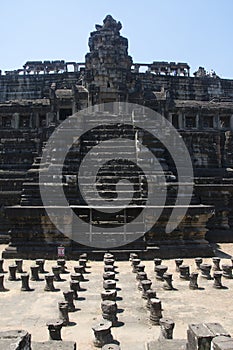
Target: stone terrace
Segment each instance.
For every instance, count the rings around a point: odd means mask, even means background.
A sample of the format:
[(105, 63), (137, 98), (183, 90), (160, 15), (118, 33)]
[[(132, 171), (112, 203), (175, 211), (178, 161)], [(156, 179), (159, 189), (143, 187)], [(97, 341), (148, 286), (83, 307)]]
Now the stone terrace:
[[(175, 323), (174, 339), (187, 339), (188, 323), (201, 323), (218, 322), (233, 336), (233, 325), (230, 316), (233, 312), (232, 294), (233, 288), (233, 279), (222, 278), (223, 285), (227, 287), (226, 289), (213, 289), (213, 280), (206, 280), (200, 277), (200, 271), (198, 279), (199, 290), (190, 290), (188, 281), (181, 280), (178, 272), (175, 271), (175, 260), (163, 260), (162, 264), (168, 267), (168, 272), (173, 274), (173, 285), (176, 290), (166, 292), (162, 287), (163, 283), (155, 280), (154, 261), (142, 261), (145, 266), (145, 271), (152, 282), (152, 287), (156, 289), (157, 297), (162, 301), (163, 316), (172, 318)], [(58, 310), (57, 301), (64, 300), (62, 291), (69, 289), (70, 274), (62, 274), (63, 282), (54, 282), (55, 287), (61, 291), (51, 292), (44, 292), (44, 274), (40, 274), (42, 281), (29, 281), (30, 287), (35, 289), (31, 292), (20, 292), (21, 281), (8, 281), (8, 266), (13, 264), (15, 260), (5, 260), (3, 265), (5, 270), (4, 285), (10, 291), (0, 294), (0, 305), (1, 309), (0, 330), (4, 331), (18, 329), (23, 329), (32, 334), (32, 341), (38, 342), (47, 341), (49, 337), (46, 322), (58, 318)], [(122, 350), (144, 350), (146, 343), (158, 339), (160, 332), (160, 327), (151, 324), (149, 318), (149, 312), (146, 308), (146, 300), (142, 299), (141, 292), (137, 289), (136, 274), (132, 273), (131, 263), (127, 261), (116, 261), (117, 299), (119, 326), (111, 328), (115, 340), (119, 341)], [(84, 275), (87, 280), (79, 283), (85, 290), (78, 292), (79, 299), (75, 301), (76, 311), (68, 314), (72, 325), (62, 328), (61, 334), (64, 341), (76, 341), (79, 350), (86, 349), (90, 350), (95, 348), (92, 342), (93, 336), (92, 326), (101, 318), (101, 298), (100, 294), (103, 290), (103, 279), (104, 265), (103, 261), (88, 261), (88, 273)], [(226, 263), (231, 264), (230, 258), (233, 253), (233, 244), (223, 245), (216, 247), (216, 256), (222, 257), (220, 265)], [(184, 259), (183, 264), (190, 265), (190, 272), (194, 272), (197, 268), (194, 259)], [(35, 263), (31, 260), (24, 260), (22, 269), (30, 274), (30, 267)], [(78, 261), (67, 261), (66, 265), (69, 272), (73, 273)], [(51, 272), (51, 267), (57, 264), (53, 261), (45, 261), (45, 270)], [(213, 265), (211, 257), (202, 260)], [(5, 246), (1, 246), (2, 251)]]

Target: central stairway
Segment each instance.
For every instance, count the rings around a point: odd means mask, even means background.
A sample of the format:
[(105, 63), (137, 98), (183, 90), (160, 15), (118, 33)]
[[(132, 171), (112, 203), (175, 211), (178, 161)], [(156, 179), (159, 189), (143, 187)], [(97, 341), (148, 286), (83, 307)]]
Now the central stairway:
[[(205, 224), (211, 213), (211, 207), (201, 206), (194, 194), (187, 214), (177, 229), (169, 234), (165, 233), (166, 224), (175, 205), (178, 191), (176, 168), (168, 151), (159, 139), (154, 136), (157, 120), (150, 124), (144, 115), (136, 112), (119, 115), (105, 111), (94, 111), (87, 114), (69, 117), (68, 122), (60, 126), (56, 131), (56, 140), (49, 138), (49, 151), (36, 159), (27, 174), (27, 179), (23, 185), (20, 206), (8, 207), (8, 214), (13, 220), (14, 225), (11, 230), (11, 243), (4, 253), (5, 257), (19, 256), (23, 257), (38, 256), (55, 257), (58, 245), (63, 244), (66, 248), (66, 255), (74, 257), (81, 251), (100, 252), (109, 248), (121, 251), (147, 251), (148, 245), (173, 244), (193, 241), (202, 242), (206, 231)], [(41, 198), (40, 185), (48, 195), (44, 204)], [(170, 138), (170, 131), (165, 125), (163, 131), (166, 137)], [(45, 210), (53, 211), (53, 222)], [(65, 196), (67, 206), (60, 204)], [(76, 217), (80, 219), (78, 225), (74, 223)], [(145, 131), (142, 120), (148, 125)], [(61, 153), (66, 149), (65, 160)], [(69, 140), (71, 147), (67, 148), (67, 140)], [(60, 174), (57, 169), (62, 169)]]

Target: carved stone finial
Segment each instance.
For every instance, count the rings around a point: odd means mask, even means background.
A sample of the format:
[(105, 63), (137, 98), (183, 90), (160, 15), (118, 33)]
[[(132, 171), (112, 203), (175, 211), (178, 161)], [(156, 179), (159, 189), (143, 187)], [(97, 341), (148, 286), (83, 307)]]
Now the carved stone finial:
[(97, 31), (106, 30), (111, 30), (117, 32), (118, 32), (122, 29), (122, 25), (121, 22), (117, 22), (111, 15), (107, 15), (105, 19), (103, 21), (103, 25), (96, 24), (96, 26), (95, 26)]

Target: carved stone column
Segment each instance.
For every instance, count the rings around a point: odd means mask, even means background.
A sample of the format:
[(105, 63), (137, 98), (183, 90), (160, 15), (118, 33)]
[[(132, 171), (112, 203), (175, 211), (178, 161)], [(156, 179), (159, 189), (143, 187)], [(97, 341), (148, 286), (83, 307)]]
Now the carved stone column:
[(190, 280), (190, 269), (188, 265), (181, 265), (180, 268), (180, 278), (183, 280)]
[(75, 310), (75, 306), (73, 302), (74, 298), (74, 292), (71, 290), (67, 291), (64, 291), (63, 293), (65, 301), (69, 302), (68, 303), (68, 311), (70, 312), (74, 312)]
[(197, 270), (200, 270), (200, 265), (202, 264), (203, 260), (203, 259), (198, 257), (194, 259), (196, 260), (195, 261)]
[(220, 264), (221, 259), (218, 257), (214, 257), (212, 258), (213, 264), (213, 271), (221, 271)]
[(54, 281), (58, 282), (62, 281), (61, 276), (60, 278), (61, 267), (59, 266), (53, 266), (52, 268), (52, 272), (54, 275)]
[(133, 267), (132, 271), (133, 273), (137, 273), (137, 267), (141, 262), (141, 260), (139, 259), (133, 259), (132, 262), (132, 267)]
[(78, 291), (80, 291), (80, 285), (79, 281), (77, 281), (71, 280), (70, 283), (70, 289), (73, 291), (74, 295), (74, 300), (78, 300)]
[(159, 299), (155, 299), (153, 297), (150, 301), (150, 320), (153, 325), (159, 325), (159, 322), (162, 317), (162, 310), (161, 301)]
[(174, 290), (174, 288), (172, 284), (172, 274), (168, 273), (164, 273), (163, 276), (164, 281), (163, 288), (165, 290)]
[(44, 290), (45, 291), (54, 291), (56, 290), (53, 283), (54, 279), (54, 275), (52, 274), (48, 274), (44, 276), (46, 277), (45, 278), (46, 284)]
[(103, 319), (107, 319), (105, 320), (111, 321), (113, 326), (116, 326), (118, 322), (117, 315), (117, 305), (115, 301), (109, 300), (103, 300), (101, 304), (102, 315)]
[(180, 267), (183, 263), (183, 259), (177, 258), (179, 259), (175, 259), (176, 268), (176, 272), (180, 272), (180, 268), (179, 270)]
[(38, 281), (40, 280), (39, 275), (39, 266), (37, 265), (33, 266), (30, 267), (31, 271), (31, 278), (29, 278), (33, 281)]
[(68, 306), (68, 302), (58, 302), (59, 313), (59, 317), (62, 321), (63, 322), (62, 324), (63, 326), (67, 326), (69, 325), (69, 321)]
[(231, 279), (233, 278), (232, 273), (232, 267), (231, 265), (223, 264), (222, 266), (223, 276), (224, 278)]
[(115, 290), (104, 290), (103, 292), (102, 290), (101, 297), (103, 301), (108, 300), (110, 300), (115, 302), (116, 300), (117, 295), (117, 291)]
[(22, 269), (23, 264), (23, 260), (21, 259), (17, 259), (16, 258), (15, 263), (17, 266), (17, 272), (19, 273), (23, 273), (23, 267)]
[(221, 280), (222, 276), (222, 272), (218, 271), (215, 271), (213, 274), (214, 281), (213, 286), (213, 288), (220, 289), (224, 288), (223, 287)]
[(32, 290), (29, 285), (29, 274), (25, 273), (22, 273), (21, 276), (22, 285), (21, 287), (21, 291), (32, 291)]
[(210, 264), (206, 264), (204, 263), (200, 265), (201, 275), (202, 278), (209, 280), (211, 279), (210, 270), (211, 272), (211, 266)]
[(161, 331), (159, 339), (173, 339), (173, 332), (175, 324), (173, 320), (166, 318), (161, 318), (159, 322), (161, 327)]
[(165, 280), (163, 278), (164, 272), (165, 274), (168, 269), (168, 267), (163, 265), (156, 265), (154, 269), (156, 273), (156, 279), (160, 281), (161, 281)]
[(9, 276), (8, 280), (12, 281), (16, 281), (17, 279), (16, 277), (17, 265), (10, 265), (9, 268)]
[(156, 295), (156, 290), (154, 289), (150, 289), (148, 290), (147, 290), (146, 294), (147, 298), (147, 302), (146, 307), (149, 311), (150, 309), (150, 304), (151, 306), (150, 300), (158, 297)]
[(63, 321), (61, 320), (52, 320), (48, 322), (47, 321), (47, 325), (49, 332), (49, 338), (50, 340), (54, 340), (61, 341), (62, 340), (61, 335), (61, 330), (63, 323)]
[(152, 283), (152, 281), (150, 280), (143, 280), (142, 282), (141, 280), (142, 292), (142, 297), (143, 299), (147, 299), (147, 294), (146, 294), (149, 289), (151, 289)]
[(103, 283), (103, 288), (106, 290), (116, 289), (116, 281), (114, 280), (104, 280)]
[(107, 344), (111, 343), (113, 340), (113, 338), (111, 332), (112, 323), (110, 321), (104, 320), (92, 327), (92, 329), (94, 333), (94, 338), (93, 342), (96, 347), (100, 348)]
[(36, 265), (40, 266), (39, 267), (39, 273), (46, 273), (46, 271), (44, 269), (45, 260), (43, 259), (36, 259)]
[(190, 278), (189, 289), (193, 290), (198, 289), (198, 285), (197, 281), (198, 277), (198, 273), (197, 272), (193, 272), (190, 274)]

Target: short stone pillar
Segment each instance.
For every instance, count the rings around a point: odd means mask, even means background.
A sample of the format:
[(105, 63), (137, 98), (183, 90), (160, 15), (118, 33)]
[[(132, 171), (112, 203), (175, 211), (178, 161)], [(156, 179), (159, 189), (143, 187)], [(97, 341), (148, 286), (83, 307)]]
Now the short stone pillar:
[(54, 275), (54, 281), (58, 282), (62, 281), (60, 274), (61, 272), (61, 267), (59, 266), (52, 266), (52, 272)]
[(29, 274), (27, 273), (22, 273), (21, 276), (22, 285), (21, 287), (21, 291), (32, 291), (32, 290), (29, 285)]
[(103, 283), (103, 288), (106, 290), (112, 289), (116, 289), (116, 281), (114, 280), (104, 280)]
[(103, 345), (102, 350), (121, 350), (119, 345), (115, 344), (108, 344), (104, 346)]
[(87, 264), (87, 259), (81, 258), (83, 259), (79, 259), (79, 265), (84, 267), (84, 270), (86, 268)]
[(129, 261), (131, 262), (133, 259), (138, 259), (138, 254), (136, 253), (130, 253)]
[(115, 273), (110, 271), (106, 272), (104, 272), (103, 277), (104, 280), (115, 280)]
[(137, 275), (137, 280), (139, 281), (138, 284), (138, 290), (142, 291), (142, 287), (141, 282), (148, 279), (147, 274), (144, 272), (138, 272)]
[(155, 268), (157, 267), (155, 266), (158, 266), (162, 264), (162, 259), (158, 258), (156, 258), (152, 261), (154, 261), (154, 271), (156, 272)]
[(156, 290), (154, 289), (150, 289), (148, 290), (147, 290), (146, 294), (147, 300), (146, 307), (149, 311), (150, 309), (150, 300), (154, 298), (157, 298), (156, 294)]
[(104, 265), (104, 272), (114, 272), (115, 274), (115, 267), (111, 265)]
[(79, 281), (77, 281), (71, 280), (70, 283), (70, 290), (72, 290), (74, 294), (73, 296), (74, 300), (78, 300), (78, 291), (80, 291), (80, 285)]
[(190, 280), (190, 269), (188, 265), (181, 265), (179, 269), (180, 271), (180, 279), (185, 280)]
[(105, 265), (109, 265), (114, 266), (115, 260), (113, 259), (105, 259), (104, 261)]
[(73, 280), (81, 282), (82, 280), (82, 275), (79, 273), (74, 273), (70, 274), (71, 281), (72, 280)]
[(159, 322), (161, 328), (161, 332), (159, 338), (160, 339), (173, 339), (173, 332), (175, 324), (173, 320), (168, 318), (161, 318)]
[(88, 258), (88, 254), (86, 253), (82, 253), (81, 255), (80, 253), (79, 259), (83, 259), (82, 258), (87, 260)]
[(36, 259), (36, 265), (40, 266), (39, 267), (39, 273), (46, 273), (46, 271), (44, 269), (45, 260), (43, 259)]
[(31, 278), (29, 278), (33, 281), (40, 281), (39, 274), (39, 266), (37, 265), (32, 266), (30, 267), (31, 271)]
[(53, 283), (54, 279), (54, 275), (52, 274), (48, 274), (46, 275), (45, 276), (45, 280), (46, 284), (44, 290), (45, 291), (52, 291), (52, 292), (56, 290)]
[(179, 259), (175, 259), (176, 268), (176, 272), (180, 272), (180, 268), (179, 270), (180, 267), (183, 263), (183, 259), (177, 258)]
[(140, 272), (144, 272), (145, 268), (145, 265), (140, 263), (139, 265), (136, 265), (136, 268), (135, 266), (137, 273)]
[(104, 260), (103, 258), (104, 261), (108, 259), (113, 259), (114, 261), (114, 255), (110, 253), (105, 253), (104, 256)]
[(117, 315), (117, 305), (115, 301), (109, 300), (105, 300), (101, 302), (101, 306), (102, 314), (103, 319), (105, 319), (112, 322), (112, 326), (116, 326), (118, 322)]
[(162, 317), (162, 308), (161, 301), (159, 299), (153, 298), (150, 301), (150, 320), (153, 325), (159, 325), (159, 322)]
[(222, 278), (222, 272), (220, 271), (215, 271), (213, 274), (214, 281), (213, 286), (213, 288), (220, 289), (224, 288), (223, 287), (221, 280)]
[(83, 275), (84, 271), (84, 267), (80, 265), (76, 266), (74, 268), (75, 273), (80, 274), (80, 276), (81, 280), (79, 281), (84, 281), (84, 276)]
[(63, 321), (61, 320), (50, 320), (52, 321), (48, 321), (46, 325), (47, 325), (49, 332), (49, 338), (50, 340), (54, 340), (61, 341), (62, 340), (61, 335), (61, 330), (63, 323)]
[(132, 262), (132, 271), (133, 273), (137, 273), (137, 268), (136, 268), (141, 262), (141, 260), (139, 259), (132, 259), (131, 264)]
[(214, 257), (212, 258), (213, 264), (213, 271), (221, 271), (220, 264), (221, 259), (218, 257)]
[(165, 280), (163, 278), (164, 273), (166, 273), (168, 269), (168, 267), (164, 265), (159, 265), (155, 266), (154, 270), (156, 273), (156, 280), (161, 281)]
[(201, 277), (205, 279), (210, 280), (212, 279), (210, 273), (211, 269), (211, 265), (209, 264), (204, 263), (200, 265), (201, 275)]
[(149, 289), (151, 289), (152, 283), (152, 281), (150, 280), (143, 280), (142, 282), (141, 280), (142, 292), (142, 297), (143, 299), (147, 299), (147, 294), (146, 294)]
[(190, 274), (190, 278), (189, 289), (194, 290), (198, 289), (198, 285), (197, 281), (198, 277), (198, 273), (197, 272), (193, 272)]
[(9, 265), (9, 276), (8, 280), (12, 281), (16, 281), (17, 279), (16, 277), (17, 265)]
[(164, 273), (163, 276), (164, 281), (163, 288), (165, 290), (174, 290), (174, 288), (172, 284), (172, 274), (168, 273)]
[(15, 259), (15, 263), (17, 266), (17, 273), (23, 273), (24, 272), (23, 269), (23, 260), (21, 259)]
[(60, 302), (58, 302), (59, 315), (59, 319), (61, 319), (63, 323), (62, 324), (63, 326), (67, 326), (69, 325), (69, 321), (68, 306), (68, 302), (64, 301)]
[(197, 257), (196, 259), (195, 257), (196, 269), (199, 270), (200, 270), (200, 266), (203, 262), (203, 259), (199, 257)]
[(67, 268), (65, 265), (66, 263), (65, 259), (57, 259), (57, 264), (60, 268), (60, 272), (61, 274), (65, 274), (68, 273)]
[(222, 266), (222, 270), (223, 274), (222, 274), (224, 278), (231, 279), (233, 278), (232, 273), (232, 267), (231, 265), (223, 264)]
[(147, 275), (146, 272), (137, 272), (136, 276), (136, 280), (139, 281), (147, 279)]
[(75, 306), (73, 300), (74, 302), (74, 294), (73, 290), (69, 290), (67, 291), (63, 291), (63, 293), (65, 301), (69, 302), (68, 303), (68, 311), (70, 312), (74, 312), (75, 310)]
[(103, 301), (107, 300), (116, 301), (117, 293), (117, 291), (115, 290), (105, 290), (101, 292), (101, 298)]
[(4, 259), (0, 259), (0, 271), (1, 275), (3, 273), (5, 273), (3, 266), (4, 262)]
[(6, 290), (6, 288), (4, 286), (4, 275), (2, 274), (0, 274), (0, 292), (5, 292)]
[(110, 321), (104, 320), (92, 327), (92, 329), (94, 333), (94, 341), (93, 339), (94, 346), (100, 348), (107, 344), (111, 343), (113, 340), (113, 338), (111, 332), (112, 323)]

